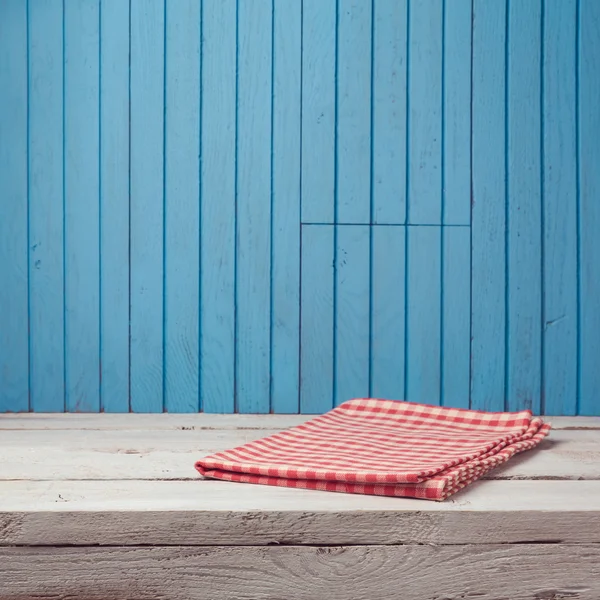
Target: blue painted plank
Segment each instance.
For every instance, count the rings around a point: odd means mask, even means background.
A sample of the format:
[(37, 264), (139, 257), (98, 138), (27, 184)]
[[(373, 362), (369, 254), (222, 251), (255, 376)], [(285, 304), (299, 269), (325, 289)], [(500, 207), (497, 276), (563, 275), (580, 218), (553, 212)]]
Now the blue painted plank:
[(63, 7), (62, 0), (53, 0), (42, 3), (38, 2), (29, 5), (29, 213), (30, 357), (30, 394), (31, 410), (39, 412), (63, 412), (65, 407), (64, 318), (63, 222)]
[(238, 80), (237, 112), (238, 124), (237, 151), (237, 189), (236, 322), (236, 389), (237, 409), (243, 413), (267, 413), (270, 409), (270, 271), (271, 248), (270, 237), (271, 215), (271, 134), (272, 64), (272, 4), (268, 2), (255, 3), (238, 3)]
[(0, 124), (0, 232), (0, 312), (4, 320), (0, 329), (0, 412), (11, 411), (27, 411), (29, 407), (28, 364), (28, 158), (27, 139), (28, 135), (27, 104), (28, 85), (27, 76), (27, 25), (26, 4), (20, 0), (8, 0), (2, 3), (2, 16), (0, 20)]
[(544, 8), (543, 69), (543, 199), (543, 247), (544, 315), (542, 407), (547, 415), (575, 414), (577, 401), (577, 183), (576, 138), (576, 8), (577, 0), (545, 0)]
[(100, 31), (101, 62), (100, 149), (100, 250), (101, 256), (100, 351), (101, 369), (100, 394), (101, 410), (108, 412), (127, 412), (129, 408), (129, 167), (129, 4), (120, 0), (102, 0), (100, 7), (101, 14)]
[(398, 224), (406, 222), (406, 142), (407, 22), (407, 0), (376, 0), (373, 5), (374, 11), (373, 34), (373, 130), (372, 134), (373, 154), (372, 176), (373, 196), (373, 223), (384, 224)]
[(335, 387), (334, 402), (336, 406), (350, 399), (369, 396), (370, 359), (370, 227), (366, 225), (337, 226), (336, 245), (336, 277), (334, 341), (335, 347)]
[(541, 240), (541, 146), (540, 142), (541, 122), (540, 118), (541, 78), (540, 56), (541, 44), (541, 0), (531, 0), (526, 3), (511, 2), (509, 6), (507, 52), (508, 59), (507, 72), (508, 82), (507, 122), (508, 198), (507, 208), (508, 222), (507, 256), (508, 292), (507, 319), (508, 326), (507, 367), (507, 409), (512, 410), (527, 408), (539, 413), (541, 402), (541, 341), (542, 337)]
[(443, 268), (442, 293), (442, 331), (441, 350), (442, 354), (441, 373), (441, 401), (442, 405), (460, 408), (469, 408), (470, 384), (470, 263), (470, 229), (465, 227), (444, 227), (442, 233)]
[(68, 411), (98, 412), (100, 408), (99, 393), (100, 337), (99, 317), (100, 301), (99, 278), (99, 89), (99, 0), (65, 4), (65, 86), (64, 99), (65, 133), (65, 339), (66, 405)]
[(472, 0), (445, 0), (444, 5), (444, 24), (443, 115), (443, 223), (451, 225), (470, 225), (470, 188), (471, 172), (470, 168), (471, 102), (471, 42)]
[(394, 227), (372, 227), (371, 286), (371, 384), (370, 395), (377, 398), (394, 399), (399, 400), (404, 399), (405, 355), (405, 276), (406, 268), (405, 245), (406, 228), (402, 226)]
[(336, 95), (335, 86), (337, 65), (336, 61), (337, 21), (336, 2), (319, 0), (302, 0), (302, 139), (302, 222), (307, 223), (333, 223), (335, 214), (335, 141)]
[(201, 407), (205, 412), (234, 413), (235, 315), (235, 190), (236, 119), (236, 0), (204, 0), (202, 10), (202, 68), (201, 197), (201, 322), (200, 329)]
[(131, 52), (130, 91), (131, 95), (130, 148), (130, 283), (130, 392), (131, 410), (135, 412), (163, 412), (164, 338), (163, 324), (164, 264), (163, 245), (164, 197), (164, 63), (165, 7), (164, 0), (131, 0)]
[(334, 226), (302, 226), (301, 307), (301, 375), (300, 402), (301, 414), (315, 414), (323, 413), (333, 408), (334, 371)]
[(442, 30), (443, 16), (442, 3), (437, 0), (411, 0), (409, 8), (408, 37), (408, 176), (408, 224), (440, 224), (442, 215), (441, 202), (442, 180)]
[(272, 272), (271, 363), (271, 410), (277, 413), (297, 413), (299, 409), (299, 388), (300, 234), (300, 138), (301, 106), (300, 102), (301, 82), (301, 4), (294, 0), (277, 0), (274, 5), (273, 108), (273, 162), (272, 247), (271, 252)]
[(336, 184), (337, 222), (370, 224), (371, 219), (370, 195), (371, 179), (370, 166), (371, 144), (371, 66), (372, 0), (339, 0), (337, 52), (337, 94), (338, 98), (337, 115), (337, 155)]
[(202, 7), (202, 129), (201, 150), (202, 154), (201, 181), (201, 252), (200, 369), (200, 405), (205, 412), (230, 413), (234, 411), (235, 319), (235, 229), (236, 47), (235, 27), (236, 19), (235, 0), (204, 0)]
[(505, 188), (505, 28), (498, 25), (506, 22), (505, 4), (494, 0), (479, 0), (474, 4), (472, 122), (473, 131), (472, 232), (472, 289), (471, 400), (472, 408), (486, 410), (504, 410), (505, 391)]
[(169, 5), (166, 26), (166, 86), (165, 194), (165, 409), (169, 412), (197, 412), (199, 407), (199, 287), (200, 283), (199, 248), (200, 100), (200, 3), (195, 0), (180, 0)]
[(441, 227), (408, 227), (407, 252), (407, 281), (406, 286), (407, 302), (406, 347), (406, 399), (410, 401), (440, 405), (441, 299)]
[(600, 355), (600, 239), (598, 235), (600, 228), (600, 110), (600, 64), (598, 58), (600, 54), (600, 4), (595, 0), (580, 0), (579, 41), (579, 168), (580, 286), (580, 384), (579, 413), (583, 415), (600, 415), (600, 371), (597, 366)]

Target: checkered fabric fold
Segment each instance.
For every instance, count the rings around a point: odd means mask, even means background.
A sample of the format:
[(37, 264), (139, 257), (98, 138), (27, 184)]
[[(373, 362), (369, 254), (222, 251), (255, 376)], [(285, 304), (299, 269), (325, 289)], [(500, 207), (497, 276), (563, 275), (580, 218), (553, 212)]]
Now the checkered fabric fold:
[(203, 477), (238, 482), (352, 493), (419, 498), (442, 501), (518, 453), (535, 447), (549, 432), (550, 426), (528, 411), (512, 413), (494, 413), (375, 399), (354, 399), (301, 425), (250, 443), (205, 457), (196, 463), (196, 468)]

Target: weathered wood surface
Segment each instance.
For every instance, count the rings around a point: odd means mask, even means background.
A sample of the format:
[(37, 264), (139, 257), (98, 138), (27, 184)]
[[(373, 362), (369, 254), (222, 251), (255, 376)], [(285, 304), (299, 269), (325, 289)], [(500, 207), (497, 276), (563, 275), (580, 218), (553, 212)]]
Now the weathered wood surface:
[(155, 600), (160, 597), (171, 600), (270, 599), (288, 598), (309, 599), (324, 597), (333, 600), (365, 599), (398, 600), (597, 600), (600, 595), (600, 547), (591, 545), (526, 544), (520, 545), (449, 546), (275, 547), (222, 547), (204, 548), (166, 547), (144, 548), (14, 548), (0, 549), (2, 591), (0, 597), (4, 600), (46, 599), (59, 600), (83, 599), (88, 600)]
[[(190, 414), (139, 414), (129, 413), (121, 414), (107, 413), (97, 414), (75, 413), (68, 414), (60, 413), (6, 413), (0, 415), (0, 431), (13, 429), (26, 430), (51, 429), (66, 430), (159, 430), (178, 429), (183, 430), (192, 429), (283, 429), (305, 422), (314, 417), (313, 415), (281, 414), (256, 415), (250, 414), (212, 414), (208, 413)], [(600, 417), (556, 417), (548, 416), (543, 418), (552, 424), (553, 430), (568, 429), (600, 429)]]
[[(193, 463), (203, 456), (257, 439), (300, 422), (308, 417), (259, 417), (195, 415), (183, 426), (184, 418), (168, 415), (154, 416), (139, 423), (133, 418), (106, 419), (114, 424), (114, 429), (87, 429), (97, 420), (103, 427), (106, 415), (83, 418), (84, 429), (71, 429), (74, 423), (83, 419), (73, 419), (74, 415), (43, 418), (33, 415), (22, 418), (0, 419), (0, 480), (137, 479), (198, 479)], [(487, 479), (600, 479), (600, 429), (580, 429), (600, 424), (600, 419), (583, 419), (573, 426), (568, 419), (556, 419), (558, 428), (533, 452), (524, 453), (487, 475)], [(20, 427), (30, 420), (40, 428), (27, 430)], [(560, 429), (563, 420), (569, 428)], [(41, 429), (41, 422), (48, 422), (48, 426)], [(240, 428), (234, 428), (236, 422), (242, 423)], [(54, 429), (57, 424), (66, 429)], [(133, 429), (122, 429), (127, 424)]]
[(523, 454), (488, 476), (496, 479), (478, 482), (443, 503), (236, 484), (200, 479), (192, 466), (203, 454), (255, 439), (308, 419), (298, 416), (164, 415), (11, 415), (0, 418), (0, 600), (101, 600), (276, 598), (354, 598), (420, 600), (598, 600), (600, 594), (600, 419), (553, 419), (555, 429), (537, 450)]
[[(0, 415), (0, 431), (13, 429), (24, 430), (52, 429), (65, 430), (177, 430), (210, 429), (281, 429), (305, 422), (314, 417), (311, 415), (249, 415), (242, 414), (230, 415), (202, 413), (198, 414), (136, 414), (132, 413), (120, 414), (87, 414), (81, 413), (63, 414), (7, 413)], [(591, 418), (584, 421), (597, 421), (600, 429), (600, 419)]]
[(32, 482), (0, 482), (0, 545), (94, 545), (178, 544), (185, 545), (341, 544), (466, 544), (539, 542), (600, 543), (600, 481), (479, 481), (444, 503), (237, 484), (214, 481), (124, 481)]

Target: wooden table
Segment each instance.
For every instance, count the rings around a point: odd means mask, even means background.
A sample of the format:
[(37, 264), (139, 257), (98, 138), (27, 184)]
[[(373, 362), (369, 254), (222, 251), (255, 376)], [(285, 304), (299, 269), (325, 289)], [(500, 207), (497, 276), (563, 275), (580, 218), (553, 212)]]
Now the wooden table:
[(444, 503), (275, 488), (201, 480), (193, 468), (195, 460), (208, 453), (257, 438), (307, 419), (299, 416), (135, 415), (29, 415), (0, 416), (0, 600), (106, 600), (337, 599), (451, 600), (600, 600), (600, 418), (553, 418), (554, 430), (538, 450), (522, 455)]

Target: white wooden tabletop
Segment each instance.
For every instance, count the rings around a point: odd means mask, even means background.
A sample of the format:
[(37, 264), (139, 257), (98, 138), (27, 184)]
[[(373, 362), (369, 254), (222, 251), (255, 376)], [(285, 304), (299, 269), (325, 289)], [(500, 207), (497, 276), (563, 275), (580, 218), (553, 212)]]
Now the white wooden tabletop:
[(537, 449), (524, 453), (443, 503), (290, 489), (202, 480), (194, 469), (194, 462), (205, 454), (269, 434), (309, 418), (296, 416), (134, 415), (1, 415), (0, 419), (0, 599), (81, 600), (207, 600), (299, 598), (418, 600), (424, 599), (531, 600), (553, 599), (590, 600), (600, 599), (600, 418), (556, 418), (550, 435)]
[[(207, 544), (302, 543), (329, 543), (335, 536), (340, 543), (475, 543), (479, 540), (502, 542), (550, 539), (600, 541), (600, 418), (552, 418), (552, 434), (536, 449), (517, 456), (507, 464), (445, 502), (339, 494), (202, 480), (194, 469), (194, 462), (204, 455), (252, 440), (304, 421), (310, 417), (275, 415), (50, 415), (29, 414), (0, 416), (0, 544), (35, 543), (41, 537), (50, 544), (121, 543), (144, 543), (150, 533), (154, 542)], [(486, 522), (486, 530), (468, 525)], [(565, 520), (548, 517), (555, 513), (565, 515)], [(505, 518), (507, 511), (514, 514), (509, 523)], [(103, 526), (97, 527), (99, 512)]]

